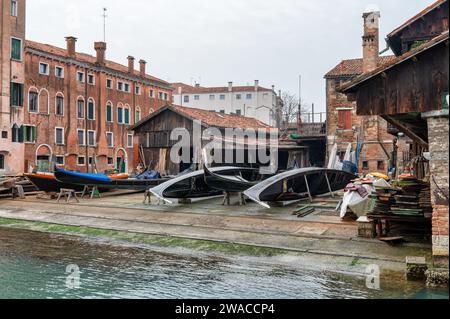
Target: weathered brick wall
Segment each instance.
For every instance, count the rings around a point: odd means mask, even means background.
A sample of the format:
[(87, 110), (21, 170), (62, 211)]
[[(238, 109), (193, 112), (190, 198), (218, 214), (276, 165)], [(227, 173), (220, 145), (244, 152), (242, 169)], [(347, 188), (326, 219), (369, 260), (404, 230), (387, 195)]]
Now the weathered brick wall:
[(428, 118), (429, 141), (430, 152), (432, 158), (430, 162), (431, 184), (431, 188), (433, 211), (433, 253), (435, 266), (441, 266), (448, 267), (449, 243), (449, 201), (448, 199), (449, 193), (449, 121), (448, 117), (432, 117)]

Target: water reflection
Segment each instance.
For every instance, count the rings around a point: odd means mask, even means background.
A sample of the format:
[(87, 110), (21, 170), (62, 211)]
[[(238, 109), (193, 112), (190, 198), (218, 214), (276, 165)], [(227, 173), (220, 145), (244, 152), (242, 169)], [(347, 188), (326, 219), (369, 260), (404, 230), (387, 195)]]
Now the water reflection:
[[(168, 254), (154, 251), (147, 247), (133, 247), (101, 242), (94, 240), (0, 228), (0, 298), (189, 298), (256, 298), (260, 299), (273, 298), (375, 298), (442, 297), (444, 292), (430, 292), (426, 290), (419, 291), (417, 286), (394, 286), (379, 292), (372, 291), (365, 288), (365, 279), (324, 272), (313, 272), (262, 263), (238, 260), (229, 258)], [(81, 289), (70, 290), (66, 286), (66, 267), (70, 264), (77, 264), (81, 272)]]

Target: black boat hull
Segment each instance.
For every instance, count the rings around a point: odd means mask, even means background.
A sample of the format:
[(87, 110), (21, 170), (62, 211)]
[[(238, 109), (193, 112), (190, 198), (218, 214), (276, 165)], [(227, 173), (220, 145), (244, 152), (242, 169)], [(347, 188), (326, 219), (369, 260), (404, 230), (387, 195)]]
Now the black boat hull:
[(26, 174), (25, 177), (34, 185), (41, 191), (48, 193), (59, 193), (61, 189), (73, 189), (78, 192), (83, 192), (84, 186), (68, 183), (61, 182), (53, 178), (47, 177), (43, 177), (38, 174)]
[[(259, 169), (248, 168), (244, 168), (236, 169), (236, 172), (227, 172), (227, 175), (223, 174), (218, 174), (211, 172), (209, 168), (205, 168), (205, 183), (211, 188), (225, 192), (238, 193), (243, 192), (254, 186), (263, 180), (264, 176), (259, 173)], [(237, 175), (230, 175), (234, 173)]]

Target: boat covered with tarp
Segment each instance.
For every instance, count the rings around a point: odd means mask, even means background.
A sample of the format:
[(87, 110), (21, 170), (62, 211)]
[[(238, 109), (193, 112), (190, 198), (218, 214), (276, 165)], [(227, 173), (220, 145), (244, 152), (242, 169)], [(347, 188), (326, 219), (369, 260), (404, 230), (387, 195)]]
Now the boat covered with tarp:
[(55, 168), (55, 177), (59, 182), (77, 185), (95, 187), (103, 189), (117, 189), (140, 190), (145, 190), (156, 185), (158, 185), (168, 180), (167, 178), (161, 178), (160, 174), (156, 172), (146, 172), (134, 178), (117, 178), (113, 175), (85, 173), (76, 172)]
[[(223, 195), (223, 190), (214, 188), (207, 184), (205, 180), (205, 170), (199, 170), (194, 172), (193, 172), (176, 177), (173, 179), (151, 189), (150, 192), (157, 197), (171, 203), (170, 199), (197, 199)], [(209, 172), (222, 176), (234, 177), (242, 174), (242, 172), (248, 172), (248, 168), (232, 167), (215, 167), (208, 169)]]
[(327, 169), (321, 168), (303, 168), (296, 169), (282, 173), (267, 179), (256, 185), (244, 192), (247, 197), (265, 207), (270, 209), (270, 203), (295, 201), (310, 197), (322, 195), (344, 189), (356, 176), (351, 173), (340, 170)]

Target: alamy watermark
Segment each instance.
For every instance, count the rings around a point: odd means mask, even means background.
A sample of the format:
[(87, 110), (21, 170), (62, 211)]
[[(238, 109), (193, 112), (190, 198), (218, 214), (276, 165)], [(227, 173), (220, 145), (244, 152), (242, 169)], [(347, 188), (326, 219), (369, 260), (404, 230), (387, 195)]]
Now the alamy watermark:
[(79, 266), (75, 264), (71, 264), (66, 267), (66, 275), (67, 273), (66, 282), (66, 287), (69, 289), (79, 289), (80, 287), (80, 270)]
[(380, 290), (380, 269), (379, 265), (373, 264), (372, 265), (368, 265), (366, 269), (366, 286), (368, 289), (375, 290)]

